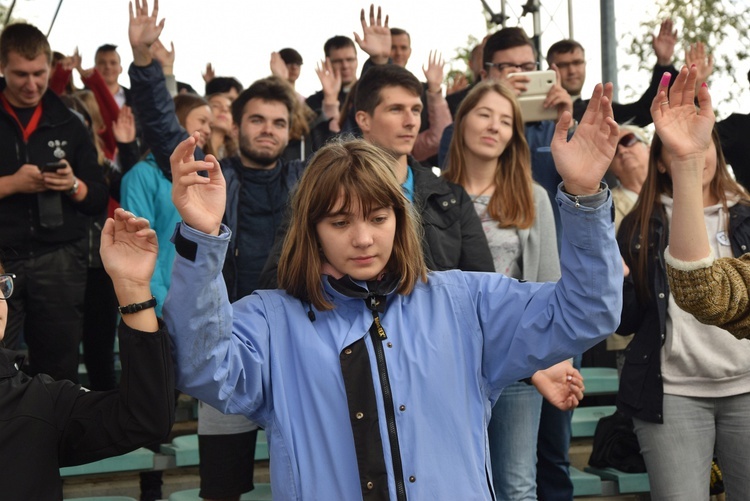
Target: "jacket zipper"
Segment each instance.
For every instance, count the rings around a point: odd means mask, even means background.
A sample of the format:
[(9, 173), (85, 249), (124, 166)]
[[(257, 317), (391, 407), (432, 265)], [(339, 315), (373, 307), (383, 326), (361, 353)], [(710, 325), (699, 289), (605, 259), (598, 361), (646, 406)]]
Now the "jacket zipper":
[(377, 299), (371, 294), (369, 298), (369, 306), (373, 315), (373, 323), (370, 329), (378, 370), (379, 379), (384, 402), (386, 421), (395, 479), (397, 501), (406, 501), (406, 492), (396, 424), (392, 392), (390, 386), (384, 350), (382, 344), (383, 339), (387, 339), (386, 333), (382, 327), (377, 309)]

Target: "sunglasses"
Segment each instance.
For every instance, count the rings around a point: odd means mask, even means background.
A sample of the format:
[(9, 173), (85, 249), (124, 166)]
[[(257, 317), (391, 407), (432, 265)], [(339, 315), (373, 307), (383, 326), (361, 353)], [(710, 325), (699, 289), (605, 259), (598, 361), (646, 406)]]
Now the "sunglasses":
[(635, 134), (631, 132), (623, 136), (618, 142), (618, 146), (622, 146), (626, 148), (632, 147), (632, 146), (637, 143), (641, 141)]
[(0, 300), (5, 300), (11, 297), (13, 290), (14, 283), (13, 280), (17, 277), (13, 274), (5, 273), (7, 274), (0, 274)]

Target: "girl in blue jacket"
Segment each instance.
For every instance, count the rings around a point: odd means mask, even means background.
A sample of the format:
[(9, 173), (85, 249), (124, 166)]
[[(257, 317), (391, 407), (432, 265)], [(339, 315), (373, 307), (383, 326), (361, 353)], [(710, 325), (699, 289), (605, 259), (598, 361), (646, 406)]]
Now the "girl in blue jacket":
[[(319, 151), (305, 171), (292, 201), (292, 218), (279, 265), (280, 290), (258, 291), (230, 305), (220, 273), (230, 234), (221, 224), (225, 203), (225, 186), (218, 163), (210, 154), (205, 161), (194, 161), (195, 137), (182, 142), (172, 155), (173, 200), (183, 219), (174, 238), (177, 255), (164, 314), (174, 341), (180, 389), (227, 413), (243, 414), (264, 427), (269, 440), (273, 493), (281, 499), (493, 499), (487, 431), (491, 408), (504, 387), (587, 349), (612, 331), (619, 320), (622, 265), (615, 241), (610, 195), (600, 181), (614, 153), (619, 131), (611, 116), (611, 85), (598, 86), (574, 138), (567, 142), (570, 113), (560, 121), (552, 148), (564, 185), (557, 198), (563, 218), (562, 279), (556, 283), (523, 283), (496, 273), (428, 272), (423, 262), (418, 221), (393, 172), (393, 156), (363, 141), (330, 144)], [(558, 382), (561, 392), (571, 392), (567, 379)]]

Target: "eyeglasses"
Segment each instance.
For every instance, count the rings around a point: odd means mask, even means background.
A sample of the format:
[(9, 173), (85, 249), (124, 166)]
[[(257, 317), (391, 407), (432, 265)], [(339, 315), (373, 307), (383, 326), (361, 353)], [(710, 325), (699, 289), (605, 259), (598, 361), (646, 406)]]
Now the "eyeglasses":
[(626, 148), (631, 148), (635, 143), (641, 142), (639, 138), (632, 132), (623, 136), (618, 142), (618, 146), (622, 146)]
[(13, 290), (14, 283), (13, 280), (17, 277), (13, 274), (0, 274), (0, 300), (5, 300), (11, 297)]
[(356, 63), (358, 58), (354, 57), (346, 57), (348, 58), (335, 59), (331, 59), (330, 61), (332, 65), (340, 65), (345, 64), (352, 65)]
[(577, 68), (586, 64), (585, 60), (580, 59), (578, 60), (574, 60), (569, 62), (565, 62), (555, 63), (555, 64), (559, 70), (566, 70), (572, 67)]
[(518, 64), (505, 62), (499, 63), (494, 63), (488, 62), (484, 64), (488, 68), (495, 67), (498, 71), (503, 72), (509, 68), (515, 68), (521, 71), (527, 72), (536, 70), (538, 66), (536, 62), (530, 62)]

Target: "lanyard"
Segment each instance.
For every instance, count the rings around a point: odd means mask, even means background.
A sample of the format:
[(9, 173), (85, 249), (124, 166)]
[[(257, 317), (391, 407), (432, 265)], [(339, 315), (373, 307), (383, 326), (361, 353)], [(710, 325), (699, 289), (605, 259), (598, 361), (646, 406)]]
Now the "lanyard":
[(27, 143), (30, 136), (37, 128), (42, 114), (42, 106), (41, 101), (36, 107), (27, 125), (24, 128), (15, 111), (8, 101), (4, 94), (0, 91), (0, 99), (6, 111), (15, 119), (21, 130), (23, 135), (24, 143)]

